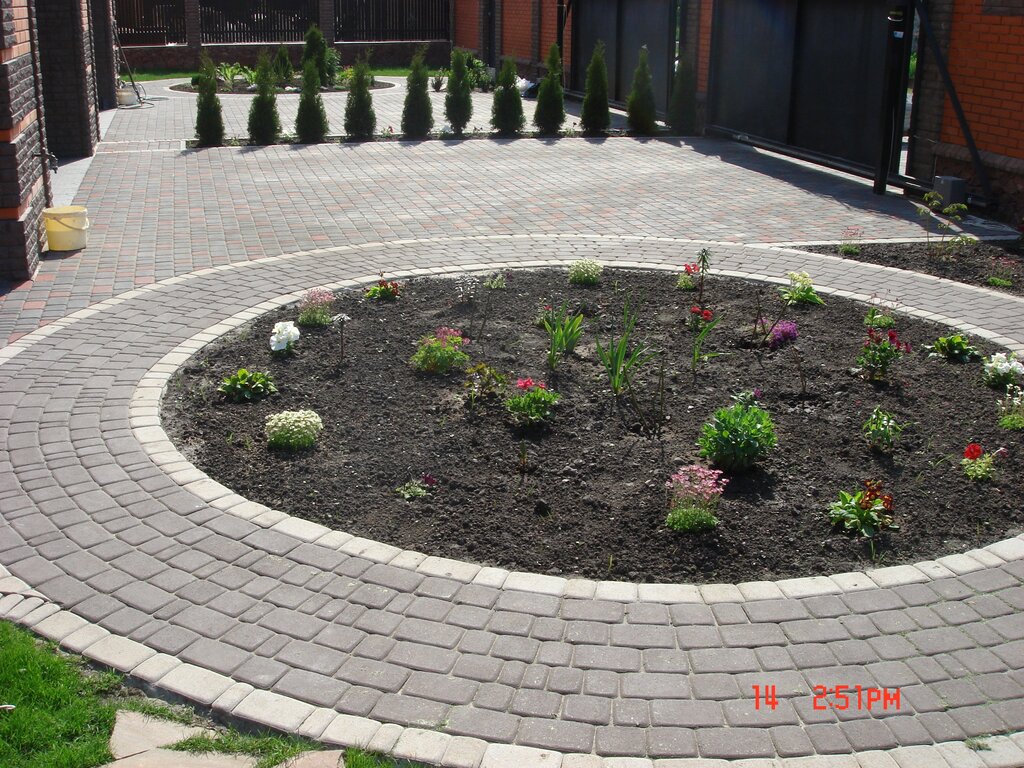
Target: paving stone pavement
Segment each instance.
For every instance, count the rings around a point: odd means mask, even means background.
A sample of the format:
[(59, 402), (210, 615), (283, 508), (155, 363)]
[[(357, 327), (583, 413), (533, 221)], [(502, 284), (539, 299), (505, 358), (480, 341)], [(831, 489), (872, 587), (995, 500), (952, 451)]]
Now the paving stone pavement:
[[(446, 766), (687, 768), (726, 759), (742, 766), (1024, 766), (1024, 538), (1012, 538), (967, 553), (860, 573), (733, 585), (636, 585), (514, 573), (409, 552), (326, 529), (249, 502), (201, 475), (169, 442), (159, 426), (158, 401), (165, 379), (203, 344), (315, 285), (349, 286), (370, 280), (381, 270), (397, 275), (563, 263), (586, 255), (611, 264), (673, 269), (709, 243), (720, 272), (780, 281), (788, 269), (808, 269), (825, 292), (899, 297), (906, 312), (953, 323), (1023, 351), (1022, 299), (920, 275), (777, 247), (722, 242), (732, 232), (738, 242), (803, 240), (861, 219), (892, 236), (919, 231), (904, 200), (871, 197), (858, 185), (715, 141), (692, 146), (610, 140), (604, 146), (582, 142), (442, 145), (342, 147), (187, 153), (164, 165), (162, 152), (125, 153), (120, 168), (96, 158), (81, 193), (96, 218), (95, 243), (67, 260), (62, 289), (75, 296), (93, 285), (103, 300), (86, 309), (67, 304), (58, 318), (0, 350), (0, 618), (19, 621), (72, 650), (221, 714), (343, 745), (358, 745)], [(815, 686), (900, 689), (900, 706), (836, 709), (834, 694), (815, 703)], [(0, 314), (28, 329), (49, 318), (6, 302)], [(243, 201), (260, 226), (224, 235)], [(775, 685), (779, 706), (757, 708), (753, 686)], [(225, 179), (246, 188), (246, 197), (202, 194)], [(962, 741), (997, 733), (988, 751), (972, 751)], [(199, 239), (218, 244), (216, 261), (209, 252), (190, 256)], [(352, 196), (345, 205), (315, 196), (339, 189)], [(137, 285), (135, 252), (154, 283)], [(443, 216), (409, 192), (418, 185)], [(313, 196), (298, 181), (319, 172)], [(343, 161), (345, 183), (329, 182)], [(317, 242), (308, 235), (315, 227), (331, 233)], [(662, 199), (670, 181), (680, 192)]]

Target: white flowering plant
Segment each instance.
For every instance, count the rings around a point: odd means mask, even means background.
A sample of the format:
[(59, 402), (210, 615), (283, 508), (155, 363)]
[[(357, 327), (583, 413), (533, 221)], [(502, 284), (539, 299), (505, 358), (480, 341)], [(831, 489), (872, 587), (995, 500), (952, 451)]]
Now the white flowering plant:
[(283, 321), (275, 324), (270, 339), (270, 347), (273, 352), (281, 354), (287, 354), (293, 351), (294, 343), (299, 339), (301, 334), (299, 330), (292, 321)]
[(1008, 354), (1000, 352), (992, 355), (982, 361), (983, 373), (983, 380), (990, 386), (1001, 389), (1017, 383), (1019, 377), (1024, 376), (1024, 364), (1018, 360), (1015, 353)]
[(580, 259), (570, 264), (568, 270), (568, 275), (569, 283), (573, 285), (596, 285), (600, 283), (603, 267), (599, 262), (591, 259)]
[(296, 450), (310, 447), (314, 445), (323, 428), (322, 418), (315, 412), (311, 410), (299, 410), (297, 411), (285, 411), (267, 416), (265, 426), (265, 432), (269, 448), (277, 448), (289, 450)]
[(824, 305), (824, 302), (817, 294), (810, 276), (806, 271), (799, 272), (791, 271), (786, 274), (790, 282), (788, 286), (779, 289), (783, 299), (788, 305), (799, 304)]
[(1010, 430), (1024, 430), (1024, 389), (1014, 384), (1008, 384), (1005, 399), (996, 402), (1000, 413), (999, 422), (1000, 427)]

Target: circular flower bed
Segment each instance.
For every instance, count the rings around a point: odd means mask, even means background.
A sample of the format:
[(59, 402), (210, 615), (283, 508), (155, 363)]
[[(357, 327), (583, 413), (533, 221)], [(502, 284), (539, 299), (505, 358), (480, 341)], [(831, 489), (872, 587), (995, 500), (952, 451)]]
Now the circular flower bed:
[[(370, 290), (308, 296), (302, 304), (268, 314), (196, 355), (173, 379), (162, 406), (166, 429), (184, 453), (210, 476), (249, 499), (344, 531), (425, 553), (534, 572), (657, 582), (729, 582), (830, 573), (941, 556), (1020, 532), (1023, 402), (1013, 358), (986, 360), (999, 349), (935, 325), (827, 295), (818, 305), (811, 276), (795, 275), (784, 288), (707, 275), (707, 261), (697, 261), (680, 274), (576, 268), (588, 280), (571, 284), (564, 270), (381, 283)], [(313, 424), (291, 450), (282, 446), (279, 412), (313, 412), (301, 418)], [(280, 324), (300, 319), (298, 337), (284, 344)], [(259, 379), (260, 392), (245, 397), (246, 382)]]

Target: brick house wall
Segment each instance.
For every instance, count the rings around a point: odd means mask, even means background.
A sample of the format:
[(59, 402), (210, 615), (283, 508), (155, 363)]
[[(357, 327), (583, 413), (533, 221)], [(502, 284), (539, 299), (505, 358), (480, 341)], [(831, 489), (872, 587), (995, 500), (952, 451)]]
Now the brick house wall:
[[(551, 45), (557, 41), (557, 0), (495, 0), (495, 60), (499, 63), (506, 56), (513, 58), (521, 76), (532, 78), (540, 77), (546, 70), (544, 63)], [(487, 54), (483, 49), (483, 40), (486, 35), (484, 3), (488, 0), (455, 0), (454, 46), (467, 50), (482, 58)], [(572, 16), (570, 12), (565, 26), (562, 57), (568, 80), (571, 58)]]
[[(1003, 217), (1020, 222), (1024, 215), (1024, 83), (1024, 0), (947, 0), (942, 6), (948, 17), (948, 65), (970, 128), (990, 179), (996, 211)], [(941, 116), (930, 114), (937, 137), (933, 152), (934, 173), (941, 175), (957, 175), (966, 178), (970, 188), (980, 189), (966, 144), (948, 96), (943, 95)]]
[(35, 74), (38, 62), (35, 57), (29, 0), (0, 0), (4, 20), (0, 53), (0, 277), (17, 280), (27, 279), (34, 273), (45, 242), (41, 233), (41, 211), (45, 207), (48, 195), (48, 181), (42, 157), (43, 145), (41, 132), (43, 109)]

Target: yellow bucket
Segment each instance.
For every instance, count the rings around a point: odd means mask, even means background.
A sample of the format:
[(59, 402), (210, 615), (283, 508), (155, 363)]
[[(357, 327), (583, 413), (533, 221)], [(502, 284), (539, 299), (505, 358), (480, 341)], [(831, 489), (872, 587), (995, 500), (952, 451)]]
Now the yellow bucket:
[(42, 213), (48, 242), (49, 251), (70, 251), (84, 249), (87, 243), (87, 232), (90, 226), (87, 216), (87, 209), (83, 206), (63, 206), (43, 209)]

